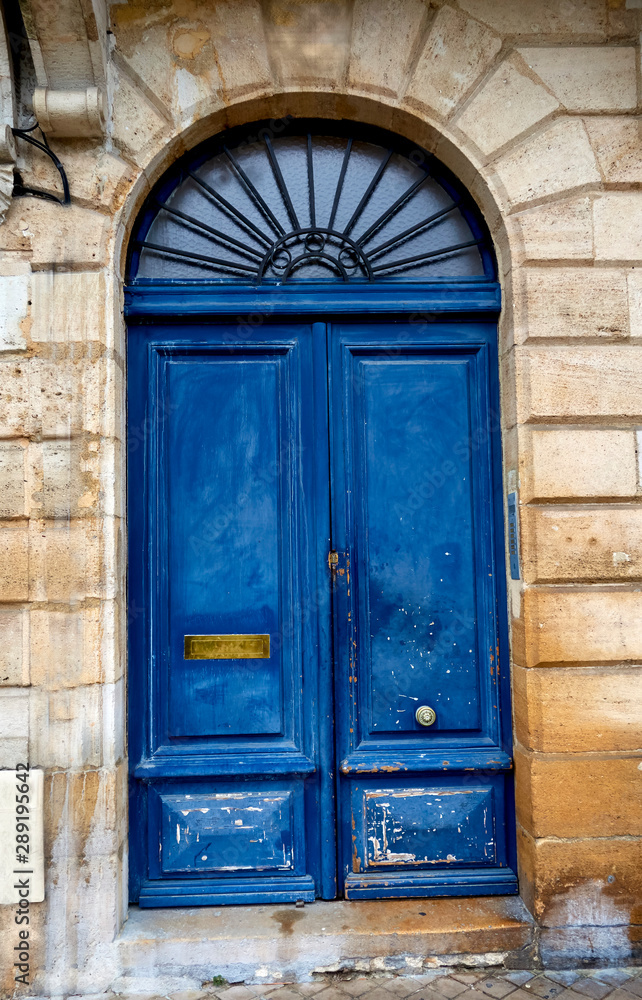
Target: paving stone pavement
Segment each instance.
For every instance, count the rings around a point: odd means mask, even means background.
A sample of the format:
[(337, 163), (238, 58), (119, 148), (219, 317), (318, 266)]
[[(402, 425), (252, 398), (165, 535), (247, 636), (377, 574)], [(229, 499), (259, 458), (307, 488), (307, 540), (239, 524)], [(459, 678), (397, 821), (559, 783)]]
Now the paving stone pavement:
[(395, 976), (383, 973), (366, 976), (331, 975), (317, 982), (264, 984), (258, 985), (204, 984), (202, 990), (186, 990), (165, 994), (105, 994), (69, 998), (69, 1000), (313, 1000), (432, 1000), (563, 1000), (642, 1000), (642, 968), (624, 968), (558, 971), (512, 971), (493, 969), (456, 969), (450, 972), (442, 967), (419, 976)]

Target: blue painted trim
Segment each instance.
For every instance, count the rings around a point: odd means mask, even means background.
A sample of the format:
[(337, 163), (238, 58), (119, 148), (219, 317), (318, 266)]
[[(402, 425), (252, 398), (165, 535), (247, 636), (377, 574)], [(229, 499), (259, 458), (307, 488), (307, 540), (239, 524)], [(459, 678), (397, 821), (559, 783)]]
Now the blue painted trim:
[(368, 877), (348, 876), (345, 883), (345, 895), (347, 899), (368, 899), (412, 897), (461, 896), (473, 895), (518, 894), (517, 877), (513, 871), (490, 871), (479, 869), (457, 874), (444, 872), (401, 877), (389, 874), (374, 875)]
[(171, 753), (154, 755), (139, 762), (133, 770), (133, 777), (152, 780), (156, 778), (173, 777), (182, 777), (189, 778), (198, 777), (239, 776), (306, 775), (315, 773), (317, 769), (315, 763), (303, 754), (291, 753), (253, 753), (243, 748), (243, 754), (197, 754), (191, 753), (181, 756)]
[(139, 905), (144, 908), (148, 907), (175, 906), (212, 906), (230, 904), (284, 903), (297, 901), (314, 902), (315, 896), (314, 882), (310, 877), (272, 878), (264, 877), (260, 885), (252, 884), (246, 879), (173, 880), (166, 883), (150, 880), (143, 881), (140, 892)]
[[(318, 705), (317, 710), (322, 728), (314, 730), (321, 734), (317, 751), (319, 766), (319, 800), (324, 804), (319, 826), (320, 884), (320, 898), (335, 899), (337, 892), (337, 872), (336, 839), (337, 809), (333, 771), (335, 767), (333, 679), (331, 622), (332, 618), (330, 575), (327, 557), (331, 547), (331, 525), (329, 480), (327, 463), (329, 430), (328, 419), (327, 379), (317, 380), (312, 387), (314, 415), (314, 444), (317, 455), (325, 454), (327, 460), (315, 463), (314, 494), (317, 526), (314, 558), (316, 566), (315, 591), (307, 595), (310, 607), (316, 606), (317, 647), (318, 655), (317, 665), (310, 664), (310, 671), (319, 677), (317, 692)], [(312, 325), (314, 364), (315, 371), (327, 371), (327, 325), (321, 321)]]
[(125, 313), (130, 320), (139, 317), (179, 318), (213, 316), (235, 316), (241, 325), (245, 320), (243, 315), (257, 312), (265, 316), (294, 315), (360, 314), (383, 313), (486, 313), (497, 315), (501, 307), (501, 289), (497, 282), (480, 279), (476, 281), (449, 281), (417, 284), (377, 285), (289, 285), (280, 287), (182, 286), (165, 285), (151, 286), (126, 286), (125, 291)]
[(437, 750), (409, 752), (403, 749), (398, 752), (388, 749), (382, 750), (373, 749), (350, 753), (341, 761), (339, 769), (342, 774), (351, 775), (411, 772), (420, 772), (424, 773), (478, 769), (489, 771), (508, 771), (512, 769), (513, 761), (509, 755), (498, 749), (486, 751), (472, 750), (468, 753), (460, 751), (453, 753), (446, 751), (437, 752)]

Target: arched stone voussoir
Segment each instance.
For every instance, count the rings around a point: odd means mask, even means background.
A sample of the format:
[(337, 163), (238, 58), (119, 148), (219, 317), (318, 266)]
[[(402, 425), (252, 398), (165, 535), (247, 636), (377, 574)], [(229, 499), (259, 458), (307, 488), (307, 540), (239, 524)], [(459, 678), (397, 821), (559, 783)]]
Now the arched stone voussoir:
[(599, 189), (603, 180), (584, 123), (576, 117), (565, 116), (554, 121), (542, 130), (534, 133), (517, 146), (511, 148), (492, 164), (492, 171), (497, 177), (497, 190), (502, 192), (507, 211), (514, 211), (576, 193)]
[(159, 101), (179, 128), (184, 128), (218, 106), (222, 107), (248, 96), (270, 92), (273, 88), (273, 75), (268, 55), (263, 14), (258, 0), (224, 0), (218, 3), (197, 2), (190, 6), (189, 16), (180, 4), (164, 0), (152, 12), (144, 6), (116, 5), (111, 7), (112, 28), (117, 41), (119, 60), (127, 72), (142, 83), (152, 101)]
[(440, 8), (430, 25), (422, 51), (419, 55), (402, 102), (408, 109), (433, 115), (442, 121), (451, 118), (489, 70), (498, 56), (503, 43), (502, 37), (496, 32), (460, 11), (446, 5)]
[[(479, 151), (482, 156), (489, 159), (510, 146), (546, 119), (560, 110), (560, 103), (537, 79), (518, 54), (512, 53), (486, 78), (473, 96), (451, 122)], [(497, 108), (501, 108), (501, 114), (497, 114)]]
[(351, 90), (380, 95), (394, 99), (403, 95), (419, 52), (424, 44), (426, 32), (434, 14), (422, 0), (355, 0), (353, 11), (350, 54), (348, 70), (348, 84)]
[(168, 114), (164, 113), (163, 107), (149, 99), (145, 89), (138, 80), (119, 68), (115, 81), (112, 108), (111, 138), (114, 144), (124, 158), (140, 167), (144, 167), (158, 150), (167, 144), (175, 129)]

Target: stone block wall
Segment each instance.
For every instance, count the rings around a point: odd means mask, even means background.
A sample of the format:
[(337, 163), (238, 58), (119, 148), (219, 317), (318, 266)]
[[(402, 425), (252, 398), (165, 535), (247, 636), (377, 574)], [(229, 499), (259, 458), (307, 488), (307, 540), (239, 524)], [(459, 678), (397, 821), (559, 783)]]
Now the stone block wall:
[[(541, 958), (561, 965), (583, 955), (599, 962), (632, 962), (642, 939), (642, 512), (640, 444), (642, 424), (642, 140), (640, 129), (640, 35), (642, 12), (635, 0), (314, 0), (135, 0), (111, 5), (108, 126), (104, 139), (50, 140), (69, 173), (73, 205), (14, 198), (0, 229), (0, 623), (0, 767), (25, 757), (46, 771), (47, 900), (37, 906), (39, 989), (55, 993), (103, 989), (118, 973), (112, 942), (127, 913), (125, 488), (125, 447), (145, 430), (126, 427), (124, 391), (126, 344), (121, 301), (124, 255), (134, 219), (149, 186), (183, 150), (229, 125), (288, 114), (346, 118), (383, 125), (432, 150), (467, 184), (486, 216), (497, 248), (504, 299), (500, 329), (505, 481), (519, 490), (523, 580), (510, 586), (511, 641), (513, 690), (518, 834), (522, 896), (539, 922)], [(20, 169), (25, 183), (56, 190), (57, 177), (43, 154), (21, 145)], [(75, 28), (57, 38), (61, 60)]]

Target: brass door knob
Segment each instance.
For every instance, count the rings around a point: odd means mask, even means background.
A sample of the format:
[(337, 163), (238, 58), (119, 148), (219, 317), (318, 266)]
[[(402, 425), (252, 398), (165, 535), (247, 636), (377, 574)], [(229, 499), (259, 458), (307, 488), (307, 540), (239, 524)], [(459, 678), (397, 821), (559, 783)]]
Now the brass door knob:
[(436, 720), (436, 712), (431, 707), (423, 705), (417, 708), (415, 715), (417, 723), (425, 727), (431, 726)]

